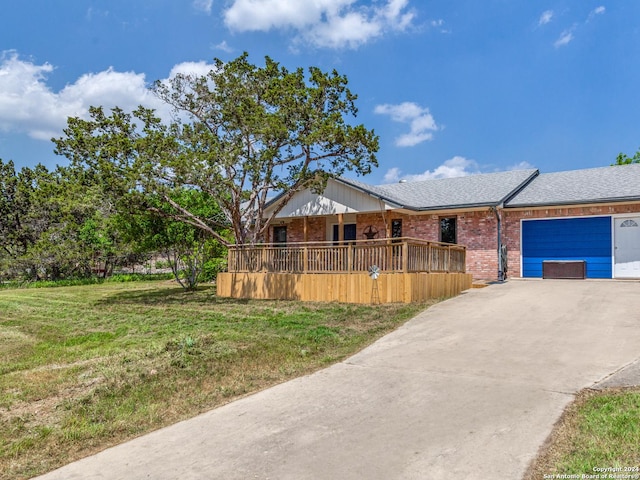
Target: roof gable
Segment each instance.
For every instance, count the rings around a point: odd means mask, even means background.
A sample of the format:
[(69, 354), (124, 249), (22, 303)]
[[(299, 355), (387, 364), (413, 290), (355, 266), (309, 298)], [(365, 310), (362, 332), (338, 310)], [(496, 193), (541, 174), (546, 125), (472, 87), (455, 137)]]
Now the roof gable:
[[(355, 189), (351, 186), (335, 180), (329, 179), (324, 192), (320, 195), (314, 193), (308, 189), (296, 193), (275, 217), (279, 218), (328, 215), (342, 213), (354, 213), (368, 211), (378, 211), (389, 208), (385, 203), (359, 189)], [(274, 199), (265, 212), (268, 216), (270, 210), (277, 204), (278, 199)]]

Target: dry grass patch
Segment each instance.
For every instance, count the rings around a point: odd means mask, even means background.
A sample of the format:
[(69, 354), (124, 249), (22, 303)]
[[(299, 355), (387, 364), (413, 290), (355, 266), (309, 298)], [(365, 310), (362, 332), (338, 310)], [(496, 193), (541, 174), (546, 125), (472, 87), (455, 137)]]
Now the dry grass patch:
[(303, 304), (298, 302), (229, 300), (216, 298), (214, 288), (205, 287), (187, 294), (169, 282), (120, 283), (49, 289), (0, 291), (0, 351), (4, 357), (0, 369), (0, 480), (29, 478), (139, 435), (195, 415), (261, 389), (313, 371), (347, 357), (393, 329), (429, 305), (362, 306), (338, 304)]

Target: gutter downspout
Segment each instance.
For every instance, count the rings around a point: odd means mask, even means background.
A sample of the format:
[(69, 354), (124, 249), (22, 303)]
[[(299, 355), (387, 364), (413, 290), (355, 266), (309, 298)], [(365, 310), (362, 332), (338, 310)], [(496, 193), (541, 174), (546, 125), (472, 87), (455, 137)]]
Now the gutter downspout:
[(498, 281), (505, 281), (505, 275), (502, 258), (502, 252), (501, 229), (501, 219), (498, 210), (499, 206), (495, 206), (491, 208), (496, 218), (497, 222), (497, 250), (498, 272)]

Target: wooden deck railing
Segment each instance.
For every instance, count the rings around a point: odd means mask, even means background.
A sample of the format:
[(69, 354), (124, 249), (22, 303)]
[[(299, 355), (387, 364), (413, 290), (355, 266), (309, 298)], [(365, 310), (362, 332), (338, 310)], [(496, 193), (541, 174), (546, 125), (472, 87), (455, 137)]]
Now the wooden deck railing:
[(343, 242), (341, 245), (336, 242), (319, 242), (276, 244), (263, 244), (251, 246), (234, 245), (229, 248), (228, 259), (228, 272), (265, 272), (310, 273), (365, 272), (374, 264), (384, 272), (436, 272), (465, 273), (466, 251), (464, 246), (427, 241), (411, 238), (392, 239), (387, 239)]

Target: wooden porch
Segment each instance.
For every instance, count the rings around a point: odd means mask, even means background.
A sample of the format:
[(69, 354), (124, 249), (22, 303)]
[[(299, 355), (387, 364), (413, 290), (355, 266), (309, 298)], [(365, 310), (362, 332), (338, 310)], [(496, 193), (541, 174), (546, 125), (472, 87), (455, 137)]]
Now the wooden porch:
[[(453, 296), (470, 287), (472, 280), (471, 275), (465, 272), (466, 250), (464, 246), (427, 241), (411, 238), (390, 239), (338, 242), (315, 242), (284, 244), (268, 244), (253, 246), (233, 246), (229, 248), (228, 271), (218, 275), (218, 295), (225, 297), (268, 299), (284, 299), (310, 301), (336, 301), (350, 303), (371, 303), (420, 302), (428, 299)], [(380, 277), (374, 281), (368, 274), (369, 268), (375, 265), (380, 269)]]
[(313, 242), (286, 244), (268, 244), (253, 246), (244, 246), (236, 245), (229, 248), (228, 259), (228, 271), (235, 273), (241, 272), (302, 273), (342, 273), (368, 272), (369, 267), (376, 265), (382, 272), (427, 273), (435, 272), (444, 273), (465, 273), (466, 263), (466, 248), (460, 245), (432, 242), (411, 238), (398, 238), (392, 240), (386, 239), (343, 242)]

